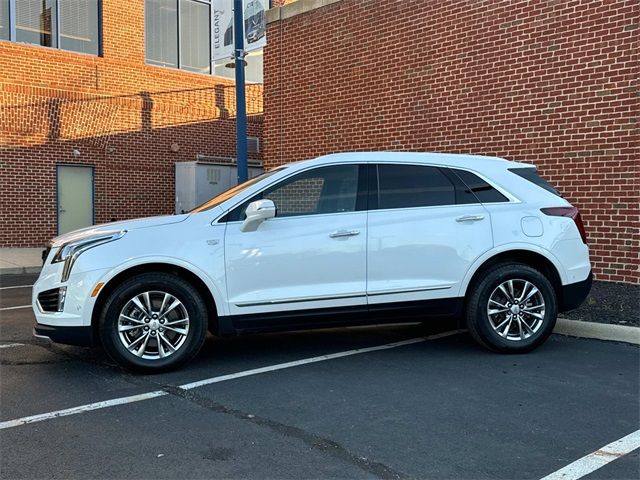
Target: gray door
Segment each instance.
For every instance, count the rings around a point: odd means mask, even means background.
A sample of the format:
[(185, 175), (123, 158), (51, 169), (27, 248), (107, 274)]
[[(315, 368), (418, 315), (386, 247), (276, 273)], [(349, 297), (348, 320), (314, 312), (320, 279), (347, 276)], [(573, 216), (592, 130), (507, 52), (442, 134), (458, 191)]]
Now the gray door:
[(93, 225), (94, 215), (94, 201), (93, 197), (94, 183), (93, 167), (87, 166), (58, 165), (57, 170), (57, 198), (58, 220), (58, 234), (66, 233), (74, 230)]

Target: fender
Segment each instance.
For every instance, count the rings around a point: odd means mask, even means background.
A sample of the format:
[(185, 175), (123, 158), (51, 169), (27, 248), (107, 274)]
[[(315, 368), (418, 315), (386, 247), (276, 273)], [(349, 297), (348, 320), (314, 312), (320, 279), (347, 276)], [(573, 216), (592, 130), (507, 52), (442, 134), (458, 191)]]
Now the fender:
[[(177, 266), (189, 271), (200, 279), (207, 287), (211, 293), (219, 316), (223, 316), (228, 315), (228, 305), (221, 291), (225, 285), (218, 285), (208, 274), (198, 267), (191, 263), (174, 257), (151, 255), (149, 256), (137, 257), (119, 265), (113, 269), (109, 270), (101, 277), (99, 281), (108, 284), (114, 277), (128, 269), (135, 267), (153, 263), (159, 263)], [(85, 306), (89, 313), (85, 318), (92, 318), (93, 312), (93, 308), (98, 297), (94, 298), (89, 298)]]
[(548, 250), (534, 244), (526, 243), (509, 243), (492, 248), (476, 259), (467, 271), (460, 285), (459, 296), (465, 296), (469, 284), (473, 276), (484, 263), (499, 254), (510, 251), (517, 250), (521, 250), (528, 251), (542, 255), (553, 264), (557, 271), (563, 285), (567, 284), (567, 274), (561, 262)]

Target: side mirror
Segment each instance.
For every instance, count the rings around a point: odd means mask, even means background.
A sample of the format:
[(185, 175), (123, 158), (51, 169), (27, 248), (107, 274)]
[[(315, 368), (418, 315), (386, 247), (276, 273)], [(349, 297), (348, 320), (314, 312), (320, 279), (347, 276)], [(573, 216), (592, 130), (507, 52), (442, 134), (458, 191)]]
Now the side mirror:
[(246, 218), (240, 228), (241, 232), (251, 232), (257, 230), (260, 224), (266, 220), (275, 217), (276, 213), (276, 207), (272, 200), (266, 199), (262, 199), (250, 203), (246, 210)]

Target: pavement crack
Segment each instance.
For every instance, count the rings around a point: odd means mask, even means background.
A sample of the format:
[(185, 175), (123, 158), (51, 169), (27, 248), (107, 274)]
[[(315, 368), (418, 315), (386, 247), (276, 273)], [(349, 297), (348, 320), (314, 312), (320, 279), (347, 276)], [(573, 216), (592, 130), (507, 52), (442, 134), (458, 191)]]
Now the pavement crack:
[(380, 479), (387, 480), (405, 479), (411, 477), (401, 472), (397, 471), (382, 463), (354, 454), (337, 442), (294, 426), (288, 425), (260, 416), (246, 413), (240, 410), (228, 407), (196, 393), (190, 390), (185, 390), (175, 386), (165, 385), (161, 388), (170, 394), (187, 400), (211, 411), (232, 416), (238, 419), (252, 423), (271, 430), (283, 436), (299, 440), (314, 449), (335, 458), (351, 464)]

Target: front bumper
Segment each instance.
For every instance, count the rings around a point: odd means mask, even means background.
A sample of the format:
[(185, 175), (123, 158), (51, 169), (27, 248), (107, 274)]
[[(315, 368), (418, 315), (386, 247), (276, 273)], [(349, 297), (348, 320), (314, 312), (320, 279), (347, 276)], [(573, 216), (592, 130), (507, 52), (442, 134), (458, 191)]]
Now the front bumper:
[(589, 271), (589, 275), (585, 280), (578, 282), (562, 286), (562, 296), (559, 308), (560, 312), (568, 311), (579, 307), (587, 297), (592, 287), (593, 277), (592, 271)]
[(95, 345), (93, 330), (91, 326), (56, 326), (46, 325), (35, 323), (34, 328), (33, 335), (39, 338), (46, 338), (54, 342), (64, 344), (90, 347)]

